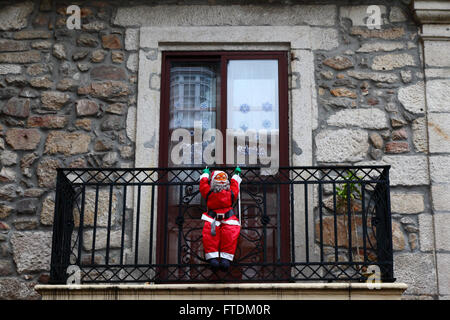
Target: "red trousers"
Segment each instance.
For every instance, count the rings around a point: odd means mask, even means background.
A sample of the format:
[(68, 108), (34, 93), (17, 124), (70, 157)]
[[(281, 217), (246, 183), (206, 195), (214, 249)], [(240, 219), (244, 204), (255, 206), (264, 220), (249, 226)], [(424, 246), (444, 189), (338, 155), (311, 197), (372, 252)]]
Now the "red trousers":
[(216, 234), (214, 237), (211, 233), (211, 224), (214, 220), (210, 216), (204, 213), (201, 219), (206, 221), (205, 222), (202, 233), (203, 237), (203, 245), (205, 253), (205, 257), (207, 260), (220, 257), (232, 261), (234, 257), (235, 252), (240, 231), (240, 226), (238, 218), (234, 215), (227, 219), (216, 221)]

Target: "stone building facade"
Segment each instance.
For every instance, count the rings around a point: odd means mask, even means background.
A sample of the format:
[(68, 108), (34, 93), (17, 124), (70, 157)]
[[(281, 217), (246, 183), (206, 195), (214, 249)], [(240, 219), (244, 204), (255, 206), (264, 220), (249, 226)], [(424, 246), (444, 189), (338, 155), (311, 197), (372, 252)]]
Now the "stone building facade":
[[(375, 1), (320, 1), (194, 1), (52, 1), (46, 0), (2, 1), (0, 8), (0, 299), (40, 299), (33, 285), (48, 282), (56, 177), (56, 167), (145, 167), (158, 166), (159, 123), (151, 114), (159, 114), (161, 51), (169, 48), (202, 50), (211, 46), (249, 50), (279, 47), (290, 55), (289, 92), (291, 101), (290, 156), (294, 165), (347, 164), (391, 164), (391, 194), (395, 274), (397, 281), (409, 284), (404, 299), (450, 299), (450, 106), (450, 2), (417, 0)], [(66, 8), (74, 3), (81, 8), (81, 30), (68, 30)], [(381, 11), (381, 29), (367, 28), (367, 8), (375, 4)]]

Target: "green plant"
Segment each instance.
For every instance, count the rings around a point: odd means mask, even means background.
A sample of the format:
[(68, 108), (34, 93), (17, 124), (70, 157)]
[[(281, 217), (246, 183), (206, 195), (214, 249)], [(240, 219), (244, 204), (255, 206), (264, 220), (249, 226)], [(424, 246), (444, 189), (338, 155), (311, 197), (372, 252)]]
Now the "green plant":
[[(361, 199), (361, 195), (360, 188), (357, 187), (362, 185), (360, 184), (362, 183), (353, 183), (346, 182), (342, 188), (338, 186), (336, 188), (338, 197), (343, 200), (347, 200), (348, 195), (350, 194), (350, 199)], [(346, 170), (346, 175), (344, 175), (345, 180), (355, 181), (359, 181), (359, 179), (352, 170)]]
[[(354, 225), (355, 235), (356, 239), (357, 261), (361, 261), (359, 246), (359, 239), (357, 227), (354, 207), (351, 203), (355, 200), (360, 200), (362, 197), (361, 190), (360, 192), (361, 183), (357, 182), (360, 181), (353, 170), (346, 170), (346, 174), (344, 176), (345, 180), (350, 181), (354, 181), (356, 182), (348, 182), (344, 183), (343, 187), (336, 186), (336, 194), (338, 198), (338, 207), (344, 208), (350, 201), (350, 214)], [(347, 231), (347, 224), (344, 216), (344, 224)]]

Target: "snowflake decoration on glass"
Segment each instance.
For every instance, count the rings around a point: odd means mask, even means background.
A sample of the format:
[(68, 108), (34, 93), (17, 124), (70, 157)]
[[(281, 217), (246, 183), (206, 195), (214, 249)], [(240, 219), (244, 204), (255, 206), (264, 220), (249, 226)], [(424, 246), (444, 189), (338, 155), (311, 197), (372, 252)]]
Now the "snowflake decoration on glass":
[(263, 103), (262, 107), (263, 111), (269, 112), (270, 110), (271, 112), (273, 107), (272, 104), (268, 102), (264, 102), (266, 103)]
[(250, 110), (250, 106), (247, 104), (242, 104), (240, 107), (240, 111), (243, 113), (248, 113)]
[(204, 129), (208, 129), (210, 125), (210, 119), (208, 118), (203, 118), (202, 121), (202, 126)]
[(181, 104), (182, 105), (180, 101), (176, 101), (174, 104), (175, 108), (181, 108)]
[(205, 101), (201, 103), (200, 106), (201, 109), (206, 109), (210, 106), (208, 106), (208, 101)]
[(242, 122), (240, 126), (240, 130), (241, 128), (244, 132), (247, 131), (248, 127), (248, 125), (244, 122)]
[(267, 129), (269, 129), (271, 126), (271, 121), (268, 120), (264, 120), (262, 124), (263, 127)]

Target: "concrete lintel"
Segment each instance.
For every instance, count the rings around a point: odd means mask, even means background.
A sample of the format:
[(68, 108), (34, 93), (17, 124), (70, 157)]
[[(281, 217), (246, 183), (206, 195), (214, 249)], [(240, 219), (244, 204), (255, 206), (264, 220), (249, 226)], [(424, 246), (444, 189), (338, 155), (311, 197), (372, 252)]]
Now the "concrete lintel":
[(117, 285), (111, 284), (85, 285), (38, 285), (34, 288), (41, 294), (44, 300), (92, 299), (123, 300), (181, 300), (185, 299), (194, 300), (300, 300), (330, 299), (335, 300), (378, 300), (401, 299), (401, 296), (408, 286), (403, 283), (381, 283), (377, 284), (357, 283), (272, 283), (252, 284), (169, 284), (165, 285), (145, 284), (131, 285), (121, 284)]
[(152, 26), (150, 27), (141, 27), (140, 46), (154, 48), (166, 44), (195, 44), (199, 45), (204, 44), (225, 44), (229, 43), (240, 44), (254, 44), (259, 43), (272, 44), (282, 44), (289, 43), (292, 49), (311, 49), (310, 32), (310, 26), (193, 26), (187, 27), (161, 26)]

